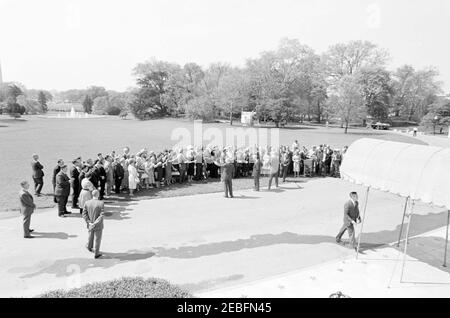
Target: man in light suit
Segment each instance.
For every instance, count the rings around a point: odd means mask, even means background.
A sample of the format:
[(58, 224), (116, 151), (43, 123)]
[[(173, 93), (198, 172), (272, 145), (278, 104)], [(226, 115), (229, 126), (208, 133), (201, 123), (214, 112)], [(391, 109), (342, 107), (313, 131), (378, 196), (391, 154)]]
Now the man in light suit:
[(55, 195), (58, 205), (58, 217), (65, 217), (66, 214), (72, 214), (67, 211), (66, 207), (70, 193), (70, 180), (67, 174), (67, 166), (63, 165), (60, 172), (56, 176)]
[(341, 244), (341, 239), (346, 230), (349, 232), (350, 244), (352, 248), (357, 249), (357, 242), (356, 244), (354, 225), (361, 222), (359, 210), (358, 195), (356, 192), (351, 192), (349, 201), (345, 203), (344, 208), (344, 223), (341, 229), (336, 237), (336, 242)]
[(280, 164), (279, 155), (276, 151), (274, 151), (271, 153), (270, 162), (270, 175), (269, 179), (268, 190), (271, 190), (272, 180), (275, 179), (275, 185), (278, 189), (278, 180)]
[(86, 246), (89, 252), (94, 252), (94, 258), (96, 259), (102, 256), (100, 253), (100, 247), (102, 235), (103, 228), (104, 210), (104, 205), (103, 201), (99, 200), (100, 193), (98, 190), (94, 190), (92, 193), (93, 198), (85, 203), (82, 215), (87, 224), (88, 232), (88, 242)]
[(34, 204), (32, 195), (28, 192), (29, 186), (28, 181), (23, 181), (20, 183), (21, 187), (21, 191), (19, 192), (20, 208), (20, 212), (23, 217), (23, 224), (24, 238), (34, 238), (29, 234), (35, 230), (30, 229), (31, 217), (37, 205)]
[(33, 154), (33, 160), (31, 164), (33, 172), (33, 175), (32, 175), (35, 187), (35, 195), (37, 196), (41, 196), (41, 192), (43, 185), (43, 179), (44, 175), (43, 168), (44, 168), (40, 162), (39, 161), (39, 157), (37, 154)]

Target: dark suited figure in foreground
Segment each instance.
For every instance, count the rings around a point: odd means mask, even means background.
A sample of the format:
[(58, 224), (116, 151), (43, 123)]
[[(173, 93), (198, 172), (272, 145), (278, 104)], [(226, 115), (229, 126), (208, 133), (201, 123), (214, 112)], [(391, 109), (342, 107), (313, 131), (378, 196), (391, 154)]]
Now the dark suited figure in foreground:
[(221, 179), (224, 184), (224, 195), (227, 199), (229, 197), (233, 198), (232, 183), (232, 179), (235, 171), (234, 164), (234, 160), (231, 158), (227, 158), (224, 152), (223, 158), (222, 156), (221, 162), (214, 162), (217, 166), (221, 167)]
[(351, 192), (349, 201), (345, 203), (344, 210), (344, 223), (341, 229), (336, 237), (336, 242), (341, 244), (341, 239), (346, 230), (349, 232), (350, 244), (352, 248), (357, 249), (357, 243), (355, 238), (355, 234), (354, 225), (361, 222), (359, 210), (358, 195), (356, 192)]
[(56, 178), (55, 195), (58, 205), (58, 216), (63, 217), (67, 214), (72, 214), (67, 211), (66, 207), (70, 193), (70, 180), (67, 174), (67, 166), (63, 165), (60, 172), (57, 174)]
[(37, 206), (34, 204), (32, 195), (28, 192), (29, 186), (28, 181), (23, 181), (19, 184), (21, 185), (21, 189), (19, 193), (20, 207), (20, 212), (23, 217), (23, 226), (24, 238), (34, 238), (29, 234), (35, 230), (30, 229), (31, 220), (31, 216)]
[(260, 155), (258, 151), (256, 155), (254, 161), (252, 174), (254, 178), (254, 190), (256, 191), (260, 191), (260, 178), (262, 163), (260, 159)]
[(33, 157), (33, 160), (31, 164), (33, 172), (33, 175), (32, 175), (34, 183), (35, 189), (35, 195), (37, 196), (41, 196), (41, 192), (43, 185), (43, 179), (44, 175), (43, 168), (44, 168), (40, 162), (39, 161), (39, 157), (37, 154), (33, 154), (32, 159)]
[(102, 256), (100, 253), (100, 248), (103, 228), (104, 210), (104, 202), (99, 200), (99, 196), (100, 194), (98, 190), (94, 190), (92, 193), (93, 198), (85, 203), (82, 215), (87, 224), (88, 232), (88, 242), (86, 246), (89, 252), (94, 252), (94, 256), (96, 259)]
[(70, 182), (72, 190), (72, 208), (74, 209), (78, 209), (78, 200), (81, 190), (80, 176), (81, 170), (81, 158), (78, 158), (72, 161), (73, 165), (70, 170)]
[[(64, 164), (64, 161), (61, 159), (59, 159), (57, 163), (57, 166), (53, 169), (52, 182), (53, 188), (53, 192), (55, 192), (56, 182), (56, 177), (61, 170), (61, 166), (65, 165)], [(55, 195), (54, 198), (54, 202), (57, 203), (57, 200)]]

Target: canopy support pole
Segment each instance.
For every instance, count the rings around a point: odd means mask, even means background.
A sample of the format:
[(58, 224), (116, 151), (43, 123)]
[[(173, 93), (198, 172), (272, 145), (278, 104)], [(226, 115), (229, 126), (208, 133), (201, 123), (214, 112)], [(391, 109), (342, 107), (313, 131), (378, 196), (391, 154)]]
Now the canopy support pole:
[(360, 247), (361, 239), (366, 213), (367, 206), (368, 200), (369, 195), (370, 187), (367, 187), (367, 191), (366, 191), (364, 207), (363, 211), (363, 215), (360, 232), (358, 237), (358, 241), (356, 253), (356, 259), (358, 259)]
[(445, 245), (444, 258), (444, 262), (443, 267), (446, 267), (447, 252), (448, 240), (449, 231), (450, 215), (450, 210), (448, 210), (447, 224), (446, 231), (446, 240)]
[(408, 196), (405, 201), (404, 209), (400, 231), (398, 240), (397, 247), (399, 247), (402, 233), (403, 232), (403, 228), (405, 217), (405, 216), (407, 209), (409, 198), (409, 196)]
[(410, 228), (412, 221), (413, 212), (414, 208), (414, 204), (415, 204), (414, 200), (412, 200), (410, 206), (410, 210), (408, 216), (408, 223), (406, 235), (404, 250), (401, 273), (400, 282), (403, 282), (404, 270), (405, 265), (406, 261), (407, 249), (409, 237)]

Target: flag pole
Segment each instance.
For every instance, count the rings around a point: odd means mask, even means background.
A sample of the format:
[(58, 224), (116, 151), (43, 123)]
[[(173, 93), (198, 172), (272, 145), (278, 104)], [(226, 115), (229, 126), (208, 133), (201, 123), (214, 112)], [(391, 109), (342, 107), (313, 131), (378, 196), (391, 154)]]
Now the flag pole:
[(363, 211), (363, 216), (360, 231), (358, 238), (358, 242), (356, 254), (356, 259), (358, 259), (360, 247), (361, 239), (366, 213), (367, 206), (368, 200), (369, 195), (370, 187), (368, 186), (366, 191), (364, 208)]

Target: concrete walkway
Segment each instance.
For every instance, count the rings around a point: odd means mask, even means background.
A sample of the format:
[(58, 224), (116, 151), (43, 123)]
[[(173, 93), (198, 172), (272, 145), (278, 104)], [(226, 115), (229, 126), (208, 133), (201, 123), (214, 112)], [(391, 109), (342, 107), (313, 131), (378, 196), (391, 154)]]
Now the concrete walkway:
[[(357, 289), (373, 263), (343, 262), (354, 258), (354, 251), (335, 243), (334, 238), (341, 225), (343, 214), (343, 205), (350, 191), (356, 189), (362, 195), (365, 190), (337, 179), (319, 179), (314, 181), (283, 184), (278, 190), (257, 192), (248, 190), (236, 192), (236, 199), (224, 199), (221, 193), (142, 201), (128, 201), (109, 203), (103, 238), (102, 249), (105, 258), (97, 260), (84, 248), (87, 234), (84, 223), (77, 214), (61, 220), (54, 210), (34, 215), (31, 227), (35, 229), (37, 238), (26, 240), (21, 237), (21, 221), (19, 217), (0, 220), (0, 282), (0, 296), (33, 296), (51, 289), (76, 287), (90, 282), (106, 280), (123, 276), (135, 276), (164, 278), (189, 290), (197, 295), (227, 296), (236, 294), (223, 289), (249, 284), (273, 277), (291, 277), (296, 286), (302, 286), (315, 277), (321, 282), (312, 293), (307, 289), (293, 289), (285, 294), (279, 292), (283, 289), (267, 284), (263, 296), (271, 297), (284, 296), (295, 297), (313, 295), (326, 297), (339, 287), (330, 277), (334, 277), (336, 265), (347, 273), (355, 272), (350, 283), (352, 296), (378, 296), (366, 290)], [(403, 199), (386, 193), (372, 191), (363, 237), (363, 249), (368, 253), (392, 255), (383, 245), (397, 240), (402, 215)], [(412, 235), (418, 235), (439, 229), (445, 224), (446, 211), (419, 204), (411, 228)], [(417, 274), (442, 280), (441, 276), (448, 277), (448, 273), (433, 264), (419, 269)], [(429, 295), (429, 288), (423, 288), (417, 293), (408, 294), (407, 288), (402, 296)], [(237, 293), (249, 296), (262, 295), (243, 288)], [(328, 269), (322, 264), (330, 264)]]

